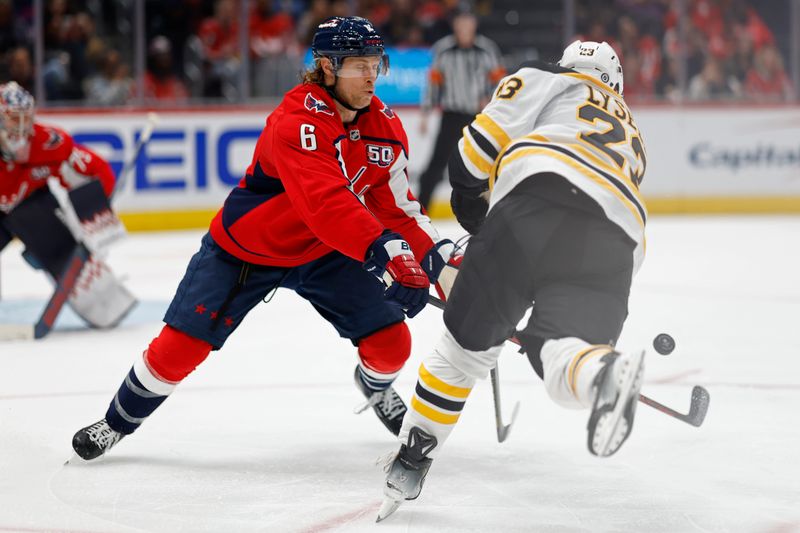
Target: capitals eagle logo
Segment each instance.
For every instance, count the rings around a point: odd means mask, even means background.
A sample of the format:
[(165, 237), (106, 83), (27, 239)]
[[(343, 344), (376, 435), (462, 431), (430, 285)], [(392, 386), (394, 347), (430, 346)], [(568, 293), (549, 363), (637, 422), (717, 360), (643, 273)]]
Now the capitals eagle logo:
[(304, 104), (307, 109), (316, 113), (322, 113), (327, 115), (334, 116), (334, 113), (325, 102), (316, 98), (310, 93), (308, 93), (305, 100)]

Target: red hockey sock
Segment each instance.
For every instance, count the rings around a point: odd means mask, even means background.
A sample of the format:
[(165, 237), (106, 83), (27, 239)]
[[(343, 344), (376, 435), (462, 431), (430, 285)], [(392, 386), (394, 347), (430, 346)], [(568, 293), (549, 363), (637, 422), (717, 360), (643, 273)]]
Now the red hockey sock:
[(381, 374), (391, 374), (399, 371), (410, 356), (411, 348), (411, 337), (410, 332), (405, 322), (399, 322), (384, 328), (360, 340), (358, 346), (358, 351), (362, 364), (368, 369)]
[(175, 383), (179, 382), (195, 369), (198, 365), (204, 361), (209, 354), (212, 348), (210, 344), (202, 340), (195, 338), (166, 324), (160, 334), (150, 344), (145, 354), (145, 361), (148, 367), (158, 379), (170, 383)]

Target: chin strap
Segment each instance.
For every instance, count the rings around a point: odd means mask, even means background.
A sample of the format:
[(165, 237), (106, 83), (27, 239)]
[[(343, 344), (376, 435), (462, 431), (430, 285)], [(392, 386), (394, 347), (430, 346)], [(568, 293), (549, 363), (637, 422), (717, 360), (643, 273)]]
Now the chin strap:
[(334, 84), (331, 86), (323, 85), (323, 87), (330, 96), (341, 105), (345, 108), (351, 111), (358, 112), (369, 106), (366, 106), (363, 108), (357, 108), (353, 107), (339, 98), (336, 94), (335, 89), (338, 82), (338, 76), (336, 76)]

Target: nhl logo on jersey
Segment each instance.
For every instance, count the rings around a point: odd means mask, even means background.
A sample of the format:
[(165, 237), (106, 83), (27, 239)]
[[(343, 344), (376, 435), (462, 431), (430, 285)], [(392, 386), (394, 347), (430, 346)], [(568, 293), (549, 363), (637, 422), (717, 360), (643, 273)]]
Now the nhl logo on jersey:
[(351, 141), (356, 141), (360, 140), (360, 132), (358, 129), (354, 129), (349, 131), (349, 137)]
[(309, 111), (313, 111), (316, 113), (322, 113), (327, 115), (334, 116), (334, 112), (323, 101), (316, 98), (310, 93), (308, 93), (304, 102), (305, 106)]

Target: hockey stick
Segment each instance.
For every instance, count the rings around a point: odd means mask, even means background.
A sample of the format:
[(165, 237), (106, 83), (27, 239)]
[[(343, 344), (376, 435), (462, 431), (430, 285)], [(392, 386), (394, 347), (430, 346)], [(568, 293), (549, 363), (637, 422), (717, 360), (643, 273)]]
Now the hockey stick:
[(133, 169), (142, 150), (150, 140), (154, 129), (160, 120), (158, 114), (150, 111), (147, 115), (147, 121), (134, 148), (132, 158), (127, 162), (123, 166), (119, 173), (109, 200), (111, 200), (122, 187), (129, 172)]
[[(497, 436), (498, 442), (502, 443), (506, 440), (515, 421), (521, 404), (517, 401), (512, 411), (511, 418), (509, 424), (504, 424), (502, 415), (499, 378), (499, 370), (497, 364), (490, 372), (490, 379), (492, 388), (495, 416)], [(442, 300), (434, 296), (430, 295), (429, 299), (429, 303), (438, 308), (444, 310), (445, 304)]]
[(22, 324), (16, 325), (12, 324), (0, 325), (0, 340), (27, 340), (44, 338), (52, 329), (56, 319), (72, 291), (84, 266), (90, 258), (90, 252), (82, 243), (78, 243), (61, 275), (57, 278), (54, 293), (46, 304), (40, 317), (36, 324)]
[(499, 369), (497, 365), (490, 370), (490, 376), (492, 388), (494, 404), (497, 435), (498, 442), (502, 443), (506, 440), (519, 412), (520, 402), (516, 402), (511, 414), (511, 418), (508, 424), (504, 424), (502, 419), (501, 402), (499, 390)]
[[(705, 419), (710, 402), (710, 395), (704, 387), (697, 385), (693, 387), (689, 412), (686, 414), (682, 414), (640, 393), (638, 400), (643, 403), (655, 409), (676, 419), (696, 427), (700, 427)], [(445, 304), (442, 300), (435, 296), (429, 294), (429, 303), (440, 309), (444, 309)], [(508, 340), (521, 347), (520, 341), (515, 337), (513, 337)], [(500, 433), (499, 425), (498, 427), (498, 438)]]

